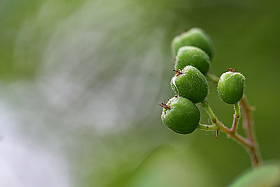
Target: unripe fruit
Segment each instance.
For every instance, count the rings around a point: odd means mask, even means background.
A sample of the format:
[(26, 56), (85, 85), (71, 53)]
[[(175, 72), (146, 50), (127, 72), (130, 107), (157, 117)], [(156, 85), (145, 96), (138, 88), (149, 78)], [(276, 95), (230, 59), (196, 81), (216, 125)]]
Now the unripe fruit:
[(204, 51), (199, 48), (191, 46), (185, 46), (180, 48), (176, 57), (175, 65), (175, 69), (181, 69), (188, 65), (194, 66), (195, 67), (204, 75), (208, 72), (209, 68), (210, 61), (209, 57)]
[(177, 74), (171, 79), (171, 83), (170, 83), (172, 88), (177, 95), (188, 99), (195, 103), (199, 102), (204, 101), (208, 93), (208, 84), (205, 77), (204, 76), (198, 69), (192, 66), (186, 66), (182, 71), (178, 70), (176, 70)]
[(234, 104), (241, 100), (241, 99), (243, 95), (244, 86), (245, 82), (245, 78), (241, 73), (233, 72), (230, 71), (230, 72), (223, 73), (220, 78), (218, 84), (218, 92), (221, 99), (226, 103), (230, 104)]
[(188, 31), (182, 34), (175, 37), (172, 42), (171, 46), (173, 55), (176, 56), (179, 49), (180, 48), (184, 46), (194, 46), (199, 48), (206, 52), (209, 56), (211, 60), (213, 56), (213, 47), (211, 39), (209, 37), (202, 29), (198, 28), (193, 28)]
[(200, 114), (199, 110), (195, 104), (189, 100), (182, 97), (175, 96), (169, 100), (167, 104), (161, 103), (163, 104), (159, 105), (163, 107), (161, 118), (164, 124), (171, 130), (180, 134), (188, 134), (193, 132), (197, 127), (199, 123), (200, 119)]

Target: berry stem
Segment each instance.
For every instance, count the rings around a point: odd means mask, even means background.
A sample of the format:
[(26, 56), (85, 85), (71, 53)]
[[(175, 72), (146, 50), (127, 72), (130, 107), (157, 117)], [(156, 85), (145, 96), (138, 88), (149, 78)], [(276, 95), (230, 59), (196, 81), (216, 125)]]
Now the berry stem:
[(210, 107), (207, 101), (205, 100), (201, 102), (201, 103), (206, 111), (207, 111), (208, 114), (211, 119), (212, 123), (218, 126), (219, 126), (219, 123), (217, 123), (218, 119), (217, 118)]
[[(248, 145), (250, 144), (252, 146), (245, 146), (245, 143), (244, 146), (246, 147), (251, 159), (253, 168), (254, 167), (256, 167), (260, 165), (262, 161), (261, 156), (258, 145), (255, 135), (253, 126), (254, 126), (252, 115), (253, 107), (250, 106), (247, 101), (245, 95), (243, 95), (243, 96), (239, 103), (240, 103), (241, 108), (243, 116), (243, 127), (245, 131), (247, 139)], [(208, 72), (206, 75), (207, 79), (213, 83), (215, 85), (217, 85), (219, 78), (214, 74)], [(229, 133), (236, 128), (233, 125), (233, 129), (227, 132)], [(223, 131), (222, 128), (221, 131)]]
[[(259, 155), (256, 142), (250, 140), (243, 137), (236, 132), (236, 128), (235, 127), (231, 129), (227, 128), (222, 122), (221, 123), (215, 115), (206, 100), (201, 103), (211, 119), (211, 120), (214, 125), (209, 125), (207, 129), (207, 125), (199, 125), (199, 128), (205, 130), (214, 130), (221, 131), (227, 134), (228, 138), (231, 138), (244, 147), (247, 151), (250, 156), (252, 163), (254, 167), (258, 166), (260, 163), (260, 155)], [(246, 117), (245, 117), (247, 121), (247, 125), (252, 123), (251, 117), (247, 115)], [(240, 108), (238, 113), (239, 104), (236, 104), (235, 107), (237, 115), (239, 114), (240, 117)], [(250, 134), (250, 137), (254, 139), (255, 139), (251, 130)], [(247, 128), (252, 130), (252, 128), (251, 127)], [(236, 125), (238, 122), (237, 120)], [(241, 103), (244, 104), (246, 103)], [(250, 105), (245, 105), (248, 106)]]
[(216, 131), (220, 129), (220, 127), (216, 125), (212, 125), (198, 124), (200, 125), (196, 128), (198, 128), (202, 130), (211, 130)]
[(205, 76), (206, 78), (214, 84), (218, 84), (219, 79), (215, 74), (208, 72)]
[(251, 150), (253, 146), (250, 141), (249, 141), (245, 138), (238, 134), (233, 132), (232, 130), (228, 128), (223, 125), (222, 126), (220, 130), (225, 133), (226, 133), (228, 137), (233, 139), (238, 143), (244, 147), (249, 153), (249, 150)]
[(234, 109), (235, 111), (234, 118), (231, 130), (233, 133), (236, 133), (237, 131), (239, 120), (239, 119), (241, 115), (240, 110), (240, 106), (238, 101), (236, 104), (235, 102)]
[(258, 144), (256, 139), (253, 127), (254, 125), (252, 118), (252, 115), (253, 107), (250, 106), (247, 101), (245, 96), (244, 94), (241, 100), (240, 99), (240, 104), (242, 108), (243, 116), (243, 125), (246, 135), (247, 138), (251, 143), (253, 145), (251, 149), (250, 148), (250, 153), (252, 160), (252, 165), (256, 167), (257, 166), (259, 166), (262, 161), (261, 156), (259, 150)]

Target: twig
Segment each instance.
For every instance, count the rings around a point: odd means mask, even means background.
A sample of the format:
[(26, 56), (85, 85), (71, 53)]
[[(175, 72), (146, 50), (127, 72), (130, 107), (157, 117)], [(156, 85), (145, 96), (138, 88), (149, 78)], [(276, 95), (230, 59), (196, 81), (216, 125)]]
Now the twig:
[(236, 133), (237, 131), (239, 121), (240, 115), (241, 117), (240, 111), (240, 107), (238, 101), (235, 105), (234, 109), (235, 111), (234, 118), (231, 130), (233, 133)]
[[(246, 131), (248, 134), (247, 139), (243, 137), (237, 133), (238, 120), (240, 117), (240, 111), (239, 104), (235, 104), (235, 115), (233, 124), (231, 129), (228, 128), (221, 122), (217, 118), (207, 102), (208, 101), (206, 101), (201, 102), (201, 103), (211, 119), (211, 120), (214, 125), (208, 125), (210, 126), (204, 125), (199, 124), (199, 128), (205, 130), (212, 130), (221, 131), (227, 134), (228, 137), (231, 138), (241, 145), (246, 149), (250, 156), (252, 163), (254, 167), (258, 166), (261, 162), (260, 153), (259, 155), (257, 144), (254, 137), (252, 129), (252, 119), (249, 117), (251, 116), (249, 112), (245, 109), (245, 112), (246, 116), (244, 117), (246, 121), (247, 129), (250, 129), (250, 131)], [(242, 101), (241, 103), (248, 109), (250, 108), (248, 104), (247, 103)], [(253, 139), (249, 139), (248, 137), (249, 136)], [(243, 112), (244, 114), (244, 110), (242, 110)]]
[(254, 125), (253, 121), (252, 116), (253, 107), (250, 106), (247, 101), (245, 95), (244, 95), (240, 101), (240, 103), (243, 115), (243, 125), (246, 135), (247, 138), (251, 143), (253, 145), (251, 149), (250, 148), (250, 153), (252, 160), (252, 165), (255, 166), (259, 166), (262, 161), (258, 146), (254, 132), (253, 125)]

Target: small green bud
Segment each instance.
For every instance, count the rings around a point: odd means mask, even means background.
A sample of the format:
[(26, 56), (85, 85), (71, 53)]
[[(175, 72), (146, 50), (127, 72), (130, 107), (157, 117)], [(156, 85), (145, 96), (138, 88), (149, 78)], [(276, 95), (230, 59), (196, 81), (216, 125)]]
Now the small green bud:
[(204, 76), (198, 69), (192, 66), (186, 66), (182, 71), (180, 70), (174, 70), (176, 71), (176, 75), (171, 79), (171, 83), (170, 83), (172, 88), (177, 95), (188, 99), (195, 103), (199, 102), (204, 101), (208, 93), (208, 84), (205, 77)]
[(245, 82), (245, 78), (241, 73), (233, 72), (235, 71), (231, 71), (229, 72), (223, 73), (220, 78), (218, 84), (218, 92), (221, 99), (226, 103), (230, 104), (234, 104), (241, 100), (243, 93)]
[(188, 65), (194, 66), (195, 67), (204, 75), (208, 72), (209, 68), (210, 61), (209, 57), (204, 51), (199, 48), (191, 46), (185, 46), (180, 48), (176, 57), (175, 65), (175, 69), (181, 69)]
[(189, 100), (182, 97), (175, 96), (169, 100), (167, 104), (163, 103), (159, 106), (163, 107), (161, 118), (163, 122), (168, 128), (177, 133), (182, 134), (188, 134), (193, 132), (197, 127), (199, 123), (200, 119), (200, 112), (196, 105), (192, 102)]
[(193, 28), (188, 31), (182, 34), (175, 37), (172, 42), (171, 46), (173, 55), (176, 56), (179, 49), (180, 48), (184, 46), (194, 46), (199, 48), (206, 52), (209, 56), (211, 60), (213, 56), (213, 47), (212, 42), (210, 38), (202, 29), (198, 28)]

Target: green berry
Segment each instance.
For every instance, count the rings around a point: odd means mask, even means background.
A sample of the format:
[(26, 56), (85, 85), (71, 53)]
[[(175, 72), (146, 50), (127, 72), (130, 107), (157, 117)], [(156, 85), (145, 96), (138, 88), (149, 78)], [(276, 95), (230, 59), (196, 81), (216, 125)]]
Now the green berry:
[(230, 72), (223, 73), (220, 78), (218, 84), (218, 92), (221, 99), (226, 103), (230, 104), (234, 104), (241, 100), (243, 93), (245, 81), (245, 77), (240, 73), (230, 71)]
[(193, 28), (188, 31), (182, 34), (177, 36), (173, 39), (172, 44), (171, 46), (173, 55), (176, 56), (179, 49), (180, 48), (184, 46), (194, 46), (199, 48), (206, 52), (209, 56), (211, 60), (213, 56), (213, 47), (211, 39), (209, 37), (202, 29), (198, 28)]
[(190, 100), (195, 103), (199, 102), (204, 101), (208, 93), (208, 84), (205, 77), (204, 76), (198, 69), (192, 66), (186, 66), (182, 71), (178, 70), (176, 70), (176, 75), (171, 79), (171, 83), (170, 83), (172, 88), (177, 95), (185, 98)]
[(189, 100), (182, 97), (175, 96), (169, 100), (167, 104), (163, 103), (159, 106), (163, 107), (161, 118), (164, 124), (171, 130), (180, 134), (188, 134), (193, 132), (197, 127), (199, 123), (200, 119), (200, 114), (199, 110), (195, 104)]
[(204, 51), (199, 48), (191, 46), (185, 46), (180, 48), (176, 57), (175, 65), (175, 69), (181, 69), (188, 65), (194, 66), (195, 67), (204, 75), (208, 72), (209, 68), (210, 61), (209, 57)]

